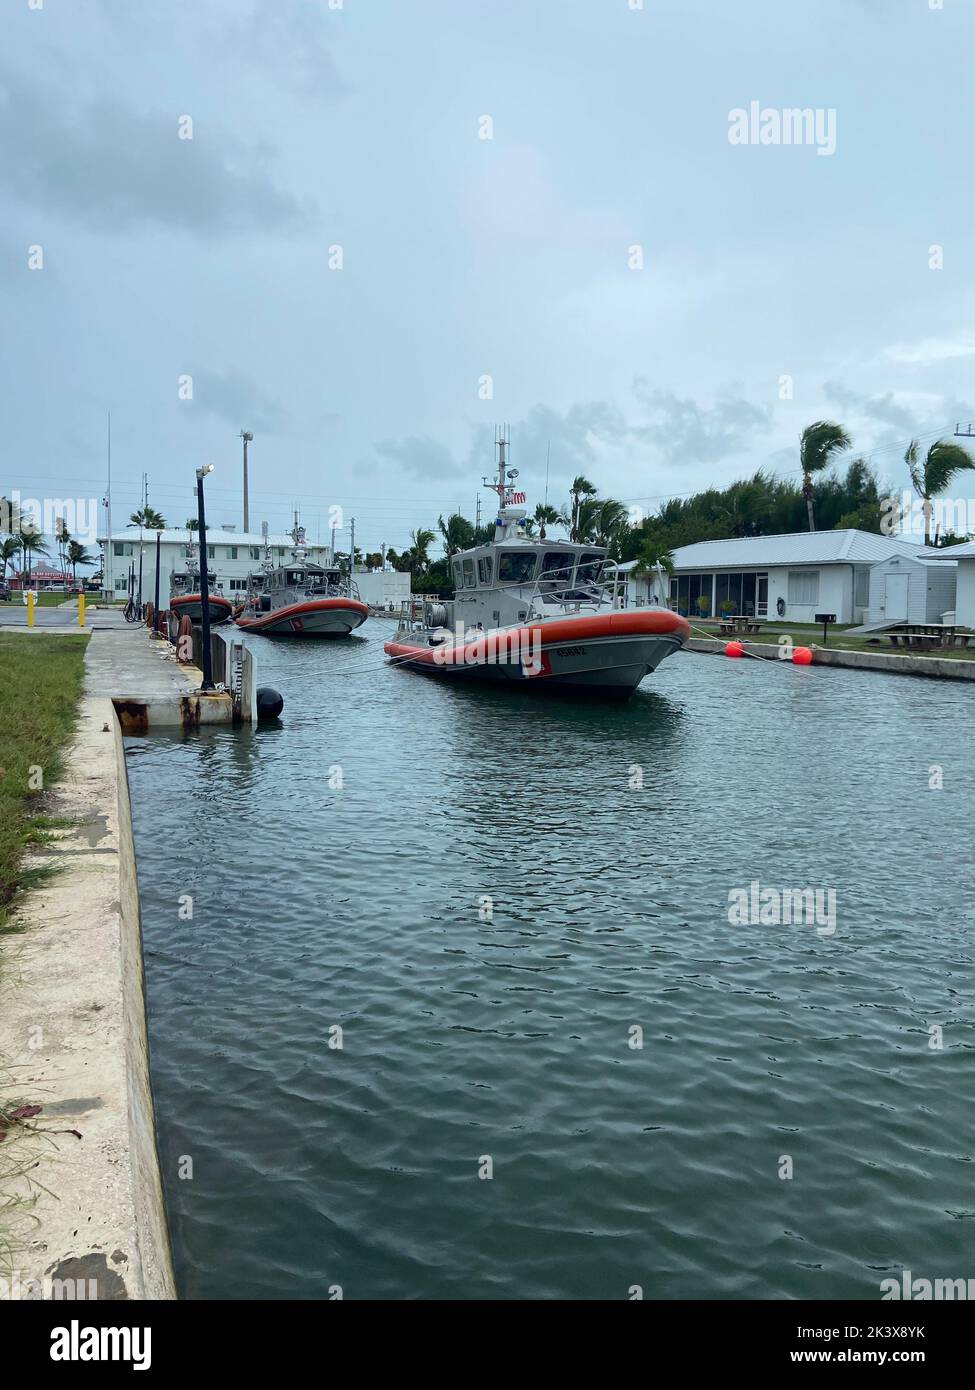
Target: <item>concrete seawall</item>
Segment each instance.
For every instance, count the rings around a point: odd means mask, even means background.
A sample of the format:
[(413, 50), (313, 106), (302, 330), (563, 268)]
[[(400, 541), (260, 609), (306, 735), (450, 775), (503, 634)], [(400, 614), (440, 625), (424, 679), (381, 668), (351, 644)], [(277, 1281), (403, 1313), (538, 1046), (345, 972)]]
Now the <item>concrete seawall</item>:
[(15, 1241), (5, 1269), (0, 1265), (0, 1298), (51, 1298), (53, 1290), (88, 1299), (163, 1299), (176, 1297), (156, 1144), (146, 1023), (140, 910), (125, 758), (120, 725), (110, 697), (93, 691), (105, 645), (127, 638), (96, 632), (89, 647), (87, 693), (80, 707), (76, 738), (48, 811), (73, 823), (31, 860), (58, 872), (25, 895), (17, 917), (25, 932), (0, 942), (0, 1050), (5, 1064), (4, 1095), (42, 1109), (27, 1129), (18, 1126), (7, 1135), (4, 1158), (32, 1165), (8, 1186), (22, 1201), (5, 1216)]
[[(893, 674), (961, 680), (975, 680), (975, 661), (953, 658), (941, 658), (923, 655), (845, 650), (812, 646), (814, 664), (879, 671)], [(713, 639), (691, 638), (685, 645), (687, 650), (711, 654), (723, 654), (729, 638)], [(750, 643), (745, 640), (742, 644), (747, 654), (777, 661), (777, 646), (769, 643)], [(794, 645), (813, 645), (798, 642)]]

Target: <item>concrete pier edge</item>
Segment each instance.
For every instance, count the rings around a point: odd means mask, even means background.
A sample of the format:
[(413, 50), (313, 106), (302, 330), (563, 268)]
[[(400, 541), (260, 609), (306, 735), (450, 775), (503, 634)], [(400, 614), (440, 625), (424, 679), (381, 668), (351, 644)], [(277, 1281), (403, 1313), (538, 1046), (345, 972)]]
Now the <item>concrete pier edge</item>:
[[(845, 650), (841, 648), (825, 648), (798, 640), (794, 646), (808, 645), (813, 652), (813, 664), (878, 671), (894, 674), (960, 680), (975, 680), (975, 660), (940, 658), (923, 655)], [(685, 649), (704, 654), (723, 654), (728, 641), (741, 639), (719, 639), (691, 638), (685, 644)], [(767, 643), (750, 643), (746, 641), (740, 642), (746, 653), (770, 660), (778, 660), (776, 645)]]
[[(31, 864), (58, 870), (23, 896), (17, 915), (23, 934), (0, 937), (0, 1051), (6, 1068), (5, 1093), (42, 1109), (30, 1123), (39, 1133), (9, 1133), (5, 1143), (33, 1161), (29, 1170), (6, 1187), (20, 1202), (5, 1214), (14, 1240), (12, 1253), (0, 1268), (0, 1298), (173, 1299), (176, 1294), (158, 1154), (150, 1077), (140, 905), (126, 761), (121, 725), (110, 694), (91, 692), (98, 684), (97, 632), (86, 655), (86, 693), (80, 704), (76, 732), (60, 781), (52, 790), (50, 814), (74, 822), (31, 857)], [(157, 660), (132, 633), (132, 656), (140, 646), (143, 661)], [(179, 684), (196, 685), (197, 672), (180, 672)]]

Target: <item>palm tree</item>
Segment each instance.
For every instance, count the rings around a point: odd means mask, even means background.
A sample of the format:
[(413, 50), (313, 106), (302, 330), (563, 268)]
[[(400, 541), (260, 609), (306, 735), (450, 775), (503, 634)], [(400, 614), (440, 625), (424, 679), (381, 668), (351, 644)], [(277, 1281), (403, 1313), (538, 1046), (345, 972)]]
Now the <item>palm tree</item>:
[(146, 530), (159, 531), (166, 529), (166, 522), (160, 513), (147, 504), (132, 514), (130, 518), (130, 525), (139, 527)]
[(545, 503), (538, 503), (535, 509), (534, 520), (539, 526), (539, 540), (546, 540), (546, 525), (569, 525), (569, 520), (563, 511)]
[(920, 460), (920, 443), (916, 440), (912, 440), (905, 454), (905, 459), (914, 489), (922, 500), (924, 519), (924, 542), (926, 546), (931, 544), (932, 497), (945, 492), (958, 472), (975, 467), (975, 462), (963, 447), (946, 440), (939, 440), (930, 446), (922, 464)]
[(73, 581), (77, 583), (77, 565), (91, 565), (95, 563), (95, 559), (89, 553), (84, 545), (74, 540), (69, 540), (67, 547), (67, 561), (71, 564)]
[(35, 528), (31, 522), (25, 520), (17, 534), (18, 546), (24, 555), (24, 571), (29, 582), (31, 570), (31, 555), (49, 556), (49, 550), (41, 532)]
[[(674, 572), (675, 565), (673, 553), (664, 543), (648, 538), (643, 542), (636, 558), (637, 562), (632, 573), (636, 577), (664, 574), (669, 578)], [(669, 596), (666, 591), (661, 594), (661, 601), (666, 604)], [(665, 589), (670, 587), (666, 584)]]
[(428, 549), (435, 538), (435, 532), (428, 529), (422, 528), (411, 533), (412, 547), (411, 572), (424, 571), (429, 563)]
[(475, 528), (461, 513), (454, 513), (449, 516), (445, 522), (442, 514), (438, 519), (438, 528), (444, 540), (445, 551), (448, 557), (459, 551), (471, 548), (475, 543)]
[(612, 549), (617, 545), (629, 523), (629, 512), (624, 504), (615, 500), (589, 497), (581, 499), (577, 510), (571, 539), (577, 542), (589, 542)]
[(803, 494), (806, 503), (809, 531), (815, 531), (813, 484), (813, 475), (826, 469), (838, 454), (851, 447), (851, 440), (842, 426), (830, 421), (818, 421), (805, 428), (800, 439), (800, 461), (803, 473)]
[(185, 529), (190, 532), (196, 532), (199, 528), (199, 523), (197, 518), (187, 518), (185, 525)]
[(579, 512), (582, 498), (594, 498), (598, 490), (584, 476), (580, 475), (575, 478), (570, 488), (570, 495), (572, 500), (570, 530), (570, 539), (577, 542), (580, 538), (578, 533)]
[(21, 543), (17, 535), (11, 535), (0, 541), (0, 562), (2, 562), (2, 570), (0, 576), (5, 577), (9, 568), (14, 568), (14, 561), (21, 549)]

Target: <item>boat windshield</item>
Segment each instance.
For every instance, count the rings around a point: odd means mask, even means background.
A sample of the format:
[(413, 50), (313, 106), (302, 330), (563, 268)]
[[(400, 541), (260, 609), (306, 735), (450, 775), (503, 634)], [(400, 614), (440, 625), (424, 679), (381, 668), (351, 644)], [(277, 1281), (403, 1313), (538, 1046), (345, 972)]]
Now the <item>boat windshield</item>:
[(502, 584), (525, 584), (531, 582), (535, 574), (537, 555), (533, 550), (519, 550), (501, 552), (498, 564), (498, 582)]

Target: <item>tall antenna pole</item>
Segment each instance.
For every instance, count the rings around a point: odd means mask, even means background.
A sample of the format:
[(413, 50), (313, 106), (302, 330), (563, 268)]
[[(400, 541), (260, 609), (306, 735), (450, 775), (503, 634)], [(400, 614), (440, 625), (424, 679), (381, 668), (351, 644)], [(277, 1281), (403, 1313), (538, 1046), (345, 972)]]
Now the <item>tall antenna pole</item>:
[(239, 437), (243, 440), (243, 529), (245, 533), (249, 533), (249, 499), (248, 476), (248, 443), (253, 441), (254, 436), (252, 432), (242, 430)]
[(103, 568), (103, 587), (107, 583), (109, 599), (114, 597), (113, 556), (111, 494), (111, 414), (109, 410), (108, 415), (108, 433), (107, 442), (108, 464), (108, 479), (106, 500), (108, 537)]

